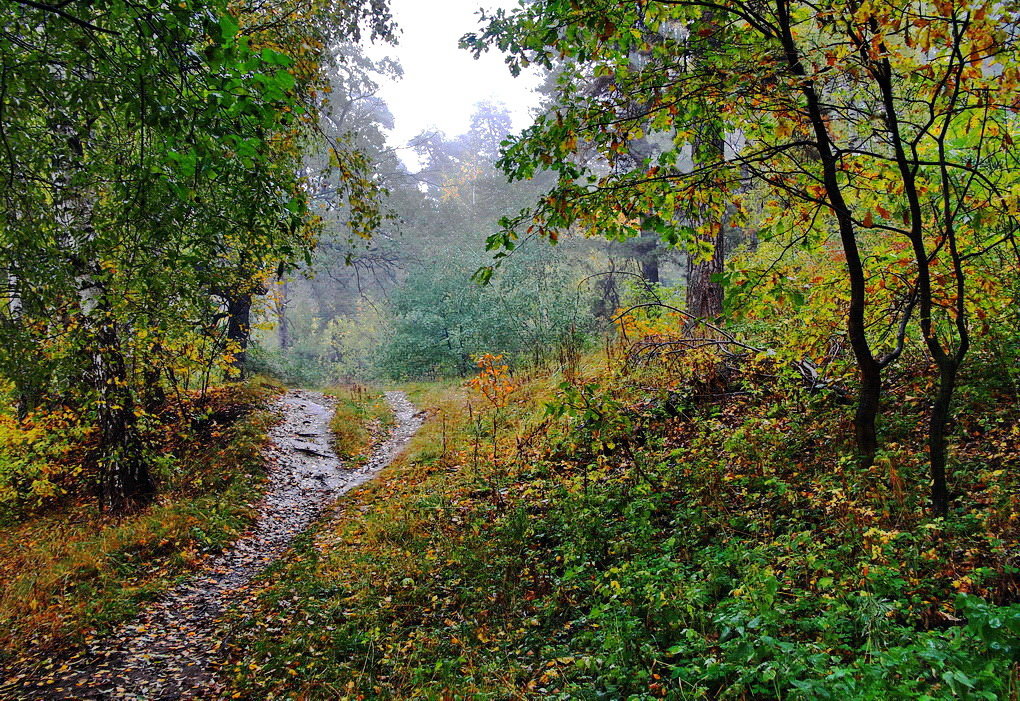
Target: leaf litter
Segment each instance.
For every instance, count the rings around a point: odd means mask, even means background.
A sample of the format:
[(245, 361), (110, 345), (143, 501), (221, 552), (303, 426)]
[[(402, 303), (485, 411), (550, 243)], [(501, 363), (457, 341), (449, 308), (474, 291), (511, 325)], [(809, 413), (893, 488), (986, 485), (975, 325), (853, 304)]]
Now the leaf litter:
[(395, 424), (387, 439), (375, 447), (369, 459), (361, 465), (345, 467), (334, 452), (329, 423), (335, 401), (325, 394), (293, 389), (278, 401), (283, 420), (271, 430), (267, 457), (272, 465), (264, 499), (254, 526), (228, 550), (204, 563), (193, 577), (166, 594), (137, 618), (66, 658), (23, 663), (19, 669), (0, 669), (0, 699), (162, 699), (209, 698), (224, 691), (216, 676), (224, 641), (217, 635), (216, 620), (233, 604), (240, 601), (255, 577), (284, 555), (294, 538), (308, 528), (339, 497), (369, 480), (396, 457), (421, 426), (423, 418), (402, 391), (386, 392), (386, 399), (394, 414)]

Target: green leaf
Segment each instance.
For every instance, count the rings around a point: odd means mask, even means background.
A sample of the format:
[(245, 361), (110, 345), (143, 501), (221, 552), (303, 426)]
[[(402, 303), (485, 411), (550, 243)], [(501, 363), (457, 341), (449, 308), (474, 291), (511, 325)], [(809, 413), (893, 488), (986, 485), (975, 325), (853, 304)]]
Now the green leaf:
[(494, 271), (493, 266), (484, 266), (475, 271), (471, 278), (476, 283), (484, 286), (490, 284)]
[(264, 62), (271, 65), (276, 65), (284, 67), (289, 67), (293, 64), (293, 60), (287, 55), (269, 48), (264, 48), (261, 52), (261, 57)]
[(274, 80), (277, 86), (279, 86), (283, 91), (288, 91), (294, 88), (296, 82), (293, 76), (287, 71), (280, 69), (275, 72), (274, 76)]
[(237, 34), (239, 30), (239, 25), (230, 15), (224, 14), (219, 18), (219, 25), (221, 34), (221, 38), (224, 44), (229, 44)]

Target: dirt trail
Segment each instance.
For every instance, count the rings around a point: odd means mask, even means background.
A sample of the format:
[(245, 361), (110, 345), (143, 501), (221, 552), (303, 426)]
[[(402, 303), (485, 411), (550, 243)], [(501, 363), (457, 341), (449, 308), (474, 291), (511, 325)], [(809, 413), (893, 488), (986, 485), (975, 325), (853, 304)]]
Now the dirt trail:
[(395, 425), (386, 441), (376, 447), (368, 461), (357, 469), (344, 469), (332, 448), (328, 425), (332, 412), (332, 401), (320, 393), (291, 390), (278, 403), (285, 420), (271, 431), (270, 456), (276, 464), (271, 470), (263, 504), (253, 528), (229, 550), (207, 562), (195, 576), (171, 591), (136, 619), (66, 662), (62, 670), (48, 670), (43, 679), (56, 682), (39, 684), (29, 675), (12, 687), (0, 686), (0, 699), (162, 699), (207, 698), (218, 695), (214, 665), (221, 643), (215, 636), (215, 620), (232, 602), (236, 601), (253, 578), (284, 553), (296, 535), (305, 530), (336, 498), (367, 481), (392, 461), (421, 426), (421, 417), (403, 392), (386, 392), (386, 398), (395, 413)]

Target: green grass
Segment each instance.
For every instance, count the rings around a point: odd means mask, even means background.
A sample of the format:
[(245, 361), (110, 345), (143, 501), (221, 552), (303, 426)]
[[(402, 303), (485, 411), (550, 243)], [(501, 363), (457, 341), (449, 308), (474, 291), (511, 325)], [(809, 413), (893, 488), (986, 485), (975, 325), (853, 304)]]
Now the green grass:
[(369, 449), (378, 438), (393, 425), (393, 417), (384, 396), (379, 392), (361, 385), (354, 384), (329, 388), (326, 393), (336, 399), (336, 405), (330, 424), (336, 453), (342, 460), (366, 455)]

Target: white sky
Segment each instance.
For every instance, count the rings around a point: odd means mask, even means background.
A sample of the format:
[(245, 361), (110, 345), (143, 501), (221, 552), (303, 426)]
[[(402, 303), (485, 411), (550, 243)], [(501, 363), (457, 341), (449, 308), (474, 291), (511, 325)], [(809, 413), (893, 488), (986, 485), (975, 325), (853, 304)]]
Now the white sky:
[[(391, 8), (400, 29), (399, 43), (396, 47), (377, 46), (369, 50), (372, 56), (389, 55), (398, 59), (404, 70), (403, 80), (382, 82), (380, 93), (394, 117), (395, 129), (388, 135), (391, 146), (400, 147), (425, 130), (440, 129), (450, 137), (466, 132), (476, 103), (487, 100), (504, 102), (512, 110), (515, 131), (531, 124), (531, 109), (537, 105), (539, 97), (532, 91), (539, 82), (537, 73), (527, 73), (516, 79), (512, 77), (499, 50), (491, 50), (475, 61), (470, 52), (458, 48), (459, 39), (465, 33), (479, 30), (478, 9), (483, 6), (489, 10), (499, 7), (510, 8), (517, 6), (517, 0), (391, 0)], [(401, 157), (413, 168), (416, 161), (413, 153), (401, 151)]]

